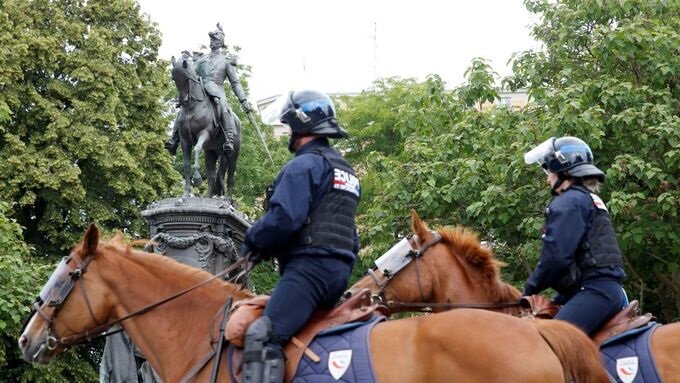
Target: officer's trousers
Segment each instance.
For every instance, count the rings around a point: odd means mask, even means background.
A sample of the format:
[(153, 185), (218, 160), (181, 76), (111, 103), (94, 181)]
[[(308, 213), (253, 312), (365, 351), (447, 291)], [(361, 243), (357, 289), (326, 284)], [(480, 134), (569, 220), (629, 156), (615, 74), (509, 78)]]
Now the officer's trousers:
[(555, 318), (567, 321), (579, 327), (591, 337), (605, 322), (622, 309), (627, 302), (624, 290), (618, 281), (609, 279), (602, 279), (583, 282), (582, 287), (574, 294), (560, 310)]
[(347, 289), (352, 265), (341, 259), (319, 256), (293, 256), (284, 266), (281, 277), (276, 285), (263, 314), (272, 320), (272, 341), (282, 345), (295, 335), (306, 323), (316, 309), (331, 309)]

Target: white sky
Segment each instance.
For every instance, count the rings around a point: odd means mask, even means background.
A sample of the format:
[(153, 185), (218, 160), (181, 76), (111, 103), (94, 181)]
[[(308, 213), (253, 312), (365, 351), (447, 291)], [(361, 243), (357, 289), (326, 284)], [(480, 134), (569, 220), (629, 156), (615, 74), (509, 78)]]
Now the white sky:
[(199, 0), (188, 1), (166, 0), (138, 0), (142, 11), (157, 23), (163, 38), (159, 56), (169, 60), (172, 55), (178, 56), (182, 50), (196, 50), (209, 44), (208, 32), (215, 29), (216, 22), (221, 22), (226, 35), (225, 42), (230, 46), (241, 46), (240, 63), (252, 66), (250, 97), (254, 101), (294, 89), (312, 88), (327, 92), (357, 92), (369, 88), (375, 78), (389, 76), (414, 77), (421, 81), (429, 74), (439, 74), (450, 87), (458, 85), (464, 81), (463, 74), (473, 58), (479, 56), (488, 59), (500, 76), (511, 73), (506, 64), (514, 52), (538, 48), (538, 44), (530, 36), (530, 25), (537, 19), (524, 8), (522, 0), (421, 0), (415, 1), (393, 0), (239, 0), (235, 1)]

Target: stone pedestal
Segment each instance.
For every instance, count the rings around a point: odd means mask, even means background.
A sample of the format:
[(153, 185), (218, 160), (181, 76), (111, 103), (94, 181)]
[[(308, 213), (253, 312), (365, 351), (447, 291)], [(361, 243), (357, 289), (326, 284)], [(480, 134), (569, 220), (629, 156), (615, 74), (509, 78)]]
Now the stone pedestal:
[[(207, 198), (192, 197), (165, 199), (151, 204), (140, 214), (150, 223), (150, 236), (154, 244), (145, 249), (168, 256), (181, 262), (216, 274), (234, 262), (238, 256), (247, 229), (250, 225), (243, 213), (235, 209), (226, 200)], [(161, 381), (123, 331), (107, 338), (100, 368), (100, 383), (156, 383)], [(224, 279), (228, 279), (239, 273), (237, 269)]]
[(150, 223), (150, 237), (155, 244), (151, 247), (150, 251), (169, 256), (183, 263), (206, 270), (214, 274), (219, 272), (235, 261), (244, 239), (245, 232), (250, 225), (244, 214), (234, 208), (225, 200), (213, 198), (188, 197), (166, 199), (152, 203), (141, 214)]

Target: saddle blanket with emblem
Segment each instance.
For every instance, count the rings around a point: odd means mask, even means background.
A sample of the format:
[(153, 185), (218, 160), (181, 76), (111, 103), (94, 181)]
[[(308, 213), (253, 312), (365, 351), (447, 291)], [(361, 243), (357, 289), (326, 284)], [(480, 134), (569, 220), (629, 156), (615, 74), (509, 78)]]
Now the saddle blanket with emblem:
[(620, 383), (663, 383), (657, 371), (654, 359), (651, 353), (650, 346), (650, 339), (652, 334), (659, 325), (655, 322), (651, 322), (643, 327), (629, 331), (609, 339), (603, 343), (600, 349), (601, 358), (610, 374)]
[(331, 328), (319, 333), (308, 347), (321, 358), (320, 362), (316, 363), (305, 356), (302, 357), (292, 383), (375, 383), (376, 381), (371, 361), (369, 345), (369, 334), (375, 324), (384, 320), (384, 316), (375, 316), (366, 322), (355, 322)]

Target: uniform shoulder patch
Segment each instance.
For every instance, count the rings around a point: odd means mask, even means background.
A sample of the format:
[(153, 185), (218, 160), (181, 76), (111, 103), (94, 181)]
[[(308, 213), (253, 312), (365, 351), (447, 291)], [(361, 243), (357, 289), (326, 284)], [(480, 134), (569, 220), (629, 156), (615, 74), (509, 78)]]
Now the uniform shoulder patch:
[(607, 211), (608, 213), (606, 206), (599, 196), (593, 193), (590, 193), (591, 198), (595, 207), (600, 210)]
[(347, 171), (338, 168), (334, 168), (333, 189), (338, 190), (345, 191), (355, 195), (357, 198), (360, 197), (360, 186), (358, 178), (354, 175)]

